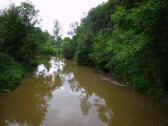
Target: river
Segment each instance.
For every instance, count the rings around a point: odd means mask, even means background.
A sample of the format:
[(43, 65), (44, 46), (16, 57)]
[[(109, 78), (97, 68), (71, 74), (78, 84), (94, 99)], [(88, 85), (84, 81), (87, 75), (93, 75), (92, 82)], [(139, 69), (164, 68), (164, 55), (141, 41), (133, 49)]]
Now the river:
[(102, 79), (101, 75), (91, 68), (77, 65), (74, 61), (69, 61), (59, 60), (53, 57), (50, 61), (50, 67), (48, 70), (42, 63), (38, 66), (36, 71), (31, 75), (27, 75), (23, 80), (18, 88), (7, 94), (0, 95), (0, 126), (168, 126), (168, 110), (167, 106), (155, 101), (144, 95), (140, 93), (133, 91), (127, 87), (123, 87), (116, 85), (114, 85), (106, 80)]

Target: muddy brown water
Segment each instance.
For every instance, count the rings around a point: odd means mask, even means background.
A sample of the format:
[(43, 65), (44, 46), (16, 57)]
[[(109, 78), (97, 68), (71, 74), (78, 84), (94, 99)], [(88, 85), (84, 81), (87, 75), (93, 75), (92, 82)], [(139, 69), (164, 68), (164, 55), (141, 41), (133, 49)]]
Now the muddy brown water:
[(107, 81), (102, 79), (100, 75), (94, 71), (94, 69), (88, 67), (80, 66), (76, 65), (76, 63), (72, 61), (60, 61), (56, 58), (52, 58), (50, 62), (51, 66), (49, 70), (43, 65), (39, 65), (36, 71), (31, 75), (26, 76), (21, 83), (22, 83), (17, 89), (7, 94), (0, 95), (0, 126), (168, 126), (168, 108), (162, 104), (155, 101), (149, 98), (126, 87), (122, 87), (114, 85)]

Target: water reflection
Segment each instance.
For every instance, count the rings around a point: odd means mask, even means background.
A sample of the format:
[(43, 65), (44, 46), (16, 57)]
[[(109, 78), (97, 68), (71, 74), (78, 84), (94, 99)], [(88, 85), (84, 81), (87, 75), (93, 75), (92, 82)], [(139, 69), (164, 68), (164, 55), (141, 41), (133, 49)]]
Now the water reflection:
[[(20, 87), (11, 93), (4, 96), (1, 96), (0, 109), (0, 126), (40, 126), (42, 122), (45, 118), (45, 114), (47, 111), (48, 104), (47, 101), (52, 97), (50, 85), (44, 85), (43, 82), (43, 80), (37, 80), (33, 78), (30, 77), (28, 80), (26, 78), (23, 83), (23, 87)], [(40, 86), (42, 83), (43, 85), (44, 86)]]
[(41, 76), (45, 78), (50, 78), (50, 76), (53, 82), (58, 75), (61, 80), (61, 87), (56, 89), (52, 92), (52, 98), (48, 103), (49, 105), (47, 110), (45, 122), (44, 120), (43, 124), (44, 126), (49, 125), (49, 126), (60, 125), (58, 126), (64, 125), (68, 125), (72, 126), (79, 125), (83, 126), (90, 125), (95, 126), (99, 125), (104, 126), (108, 125), (108, 123), (112, 116), (112, 112), (106, 105), (106, 103), (104, 99), (99, 97), (94, 93), (90, 95), (88, 95), (86, 90), (84, 88), (80, 87), (79, 88), (79, 83), (75, 78), (75, 76), (73, 72), (65, 72), (64, 69), (65, 63), (62, 61), (57, 60), (59, 59), (52, 58), (50, 62), (51, 66), (49, 70), (42, 65), (39, 65), (36, 74), (37, 78)]
[(0, 126), (68, 126), (123, 126), (121, 125), (128, 126), (164, 126), (168, 125), (167, 119), (168, 113), (167, 109), (162, 106), (160, 108), (159, 104), (154, 105), (155, 102), (145, 98), (143, 96), (125, 89), (112, 86), (107, 82), (98, 78), (97, 74), (94, 73), (92, 69), (75, 65), (69, 61), (65, 66), (65, 61), (53, 57), (50, 61), (50, 66), (48, 70), (43, 63), (39, 65), (33, 76), (31, 75), (26, 77), (22, 82), (21, 86), (12, 92), (8, 94), (2, 95), (0, 97)]
[(53, 56), (49, 62), (50, 66), (49, 70), (46, 68), (44, 64), (40, 64), (37, 68), (36, 73), (35, 73), (37, 78), (41, 76), (45, 78), (47, 77), (51, 77), (53, 82), (54, 80), (55, 82), (55, 79), (58, 73), (60, 74), (63, 70), (65, 65), (65, 63), (61, 60), (57, 59), (54, 57)]

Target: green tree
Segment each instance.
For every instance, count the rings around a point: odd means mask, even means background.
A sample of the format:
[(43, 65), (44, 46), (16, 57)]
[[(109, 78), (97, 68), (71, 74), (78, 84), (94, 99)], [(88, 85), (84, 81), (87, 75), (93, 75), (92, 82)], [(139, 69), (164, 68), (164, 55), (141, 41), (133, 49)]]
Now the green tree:
[(74, 41), (73, 41), (69, 38), (64, 38), (61, 44), (61, 51), (63, 56), (67, 59), (72, 59), (74, 57), (75, 49), (75, 45)]
[(21, 5), (19, 6), (12, 5), (8, 8), (1, 11), (0, 16), (0, 70), (0, 88), (7, 89), (11, 89), (15, 88), (21, 79), (24, 73), (28, 70), (30, 70), (36, 66), (41, 59), (44, 59), (45, 56), (51, 55), (55, 55), (55, 49), (53, 46), (53, 41), (55, 41), (52, 36), (48, 33), (47, 32), (43, 32), (39, 27), (36, 27), (36, 24), (40, 22), (37, 16), (38, 11), (30, 4), (28, 3), (21, 3)]
[(167, 77), (168, 73), (168, 67), (167, 63), (168, 55), (168, 13), (168, 2), (165, 0), (109, 0), (108, 2), (100, 5), (95, 8), (91, 9), (86, 17), (81, 20), (81, 24), (77, 27), (76, 35), (72, 39), (76, 44), (75, 54), (74, 56), (79, 64), (91, 65), (91, 64), (104, 71), (109, 72), (118, 78), (122, 79), (128, 82), (135, 90), (147, 92), (147, 94), (160, 99), (163, 94), (168, 91), (168, 81)]

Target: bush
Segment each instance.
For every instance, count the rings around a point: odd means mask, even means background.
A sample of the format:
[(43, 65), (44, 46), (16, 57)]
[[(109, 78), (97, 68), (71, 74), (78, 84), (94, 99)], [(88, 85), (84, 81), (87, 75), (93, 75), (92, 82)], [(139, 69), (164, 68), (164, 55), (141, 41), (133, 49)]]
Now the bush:
[(148, 89), (147, 94), (153, 98), (157, 100), (161, 100), (165, 97), (163, 96), (167, 96), (166, 95), (164, 91), (163, 88), (160, 88), (152, 87)]
[(65, 38), (62, 43), (61, 46), (61, 52), (64, 57), (64, 58), (68, 59), (72, 59), (74, 57), (75, 49), (75, 43), (72, 42), (70, 38)]
[(45, 45), (42, 45), (42, 47), (40, 47), (39, 51), (40, 55), (47, 55), (45, 54), (50, 55), (55, 55), (56, 54), (56, 50), (57, 49), (53, 48), (49, 43)]
[(143, 77), (141, 76), (137, 76), (139, 77), (133, 77), (131, 81), (130, 82), (131, 87), (135, 90), (137, 91), (141, 91), (148, 90), (149, 86), (150, 86), (148, 81)]
[(21, 79), (23, 75), (23, 70), (20, 64), (19, 64), (10, 57), (8, 55), (1, 53), (0, 54), (0, 72), (1, 70), (0, 75), (0, 89), (12, 89), (16, 87)]
[(76, 40), (79, 42), (76, 49), (75, 58), (77, 60), (78, 64), (88, 65), (92, 65), (93, 63), (93, 62), (90, 55), (92, 50), (93, 44), (95, 40), (94, 41), (94, 37), (93, 33), (89, 32), (87, 33), (82, 35)]

